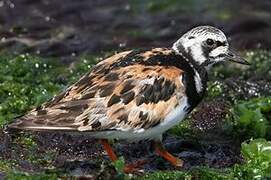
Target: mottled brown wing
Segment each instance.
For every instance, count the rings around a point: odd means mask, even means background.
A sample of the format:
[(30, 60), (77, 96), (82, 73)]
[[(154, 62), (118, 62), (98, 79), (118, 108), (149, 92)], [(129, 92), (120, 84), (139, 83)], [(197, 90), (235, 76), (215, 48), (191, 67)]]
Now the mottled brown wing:
[[(145, 62), (156, 57), (158, 53), (163, 56), (167, 56), (171, 50), (155, 49), (149, 51), (144, 51), (139, 53), (127, 52), (120, 53), (109, 58), (96, 65), (93, 69), (72, 86), (52, 100), (33, 110), (24, 116), (17, 119), (15, 123), (11, 124), (10, 127), (26, 129), (35, 129), (40, 130), (44, 129), (65, 130), (93, 131), (114, 130), (125, 130), (142, 128), (146, 129), (154, 126), (164, 119), (166, 115), (178, 105), (179, 99), (184, 95), (184, 87), (180, 80), (183, 72), (179, 69), (173, 66), (147, 65), (139, 62)], [(136, 63), (130, 63), (136, 59)]]

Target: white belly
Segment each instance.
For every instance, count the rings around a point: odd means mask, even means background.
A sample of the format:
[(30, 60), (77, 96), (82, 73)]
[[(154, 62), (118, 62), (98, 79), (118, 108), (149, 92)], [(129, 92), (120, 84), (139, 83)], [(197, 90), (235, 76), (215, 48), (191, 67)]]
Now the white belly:
[(164, 132), (173, 126), (177, 125), (179, 122), (185, 118), (187, 114), (187, 110), (189, 106), (187, 102), (187, 97), (183, 97), (179, 103), (179, 104), (174, 110), (169, 113), (161, 123), (154, 127), (149, 129), (141, 129), (125, 131), (109, 131), (99, 132), (94, 134), (90, 133), (90, 136), (94, 136), (96, 138), (117, 139), (124, 139), (130, 141), (136, 141), (146, 139), (161, 139), (162, 133)]

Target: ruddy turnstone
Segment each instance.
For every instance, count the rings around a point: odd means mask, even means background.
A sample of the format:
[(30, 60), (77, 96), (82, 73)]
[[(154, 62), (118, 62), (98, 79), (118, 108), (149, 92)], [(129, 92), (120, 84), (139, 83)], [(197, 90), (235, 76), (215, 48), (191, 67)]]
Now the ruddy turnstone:
[(215, 63), (228, 60), (243, 64), (248, 64), (244, 59), (230, 51), (228, 42), (226, 37), (222, 31), (214, 27), (208, 26), (199, 26), (187, 32), (178, 40), (174, 43), (172, 48), (157, 48), (145, 50), (134, 50), (122, 52), (114, 55), (102, 61), (95, 66), (77, 82), (52, 99), (23, 116), (16, 119), (14, 123), (10, 124), (8, 128), (14, 128), (30, 130), (46, 130), (83, 133), (91, 137), (99, 139), (112, 161), (116, 161), (117, 157), (108, 142), (108, 139), (123, 139), (132, 141), (136, 141), (146, 139), (152, 139), (155, 143), (155, 151), (175, 166), (183, 166), (183, 161), (173, 156), (164, 149), (161, 143), (162, 137), (162, 133), (178, 123), (185, 118), (202, 99), (206, 89), (207, 75), (207, 70)]

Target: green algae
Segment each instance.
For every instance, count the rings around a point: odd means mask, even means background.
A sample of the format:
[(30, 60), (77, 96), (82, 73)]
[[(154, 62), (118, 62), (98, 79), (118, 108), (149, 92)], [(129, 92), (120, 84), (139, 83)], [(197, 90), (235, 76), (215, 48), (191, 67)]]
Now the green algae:
[(20, 172), (13, 171), (15, 172), (9, 172), (5, 177), (6, 180), (55, 180), (59, 179), (57, 174), (47, 174), (43, 173), (37, 174), (32, 174)]
[(249, 141), (251, 142), (246, 142), (242, 143), (242, 146), (241, 151), (244, 157), (245, 161), (246, 162), (242, 165), (237, 165), (233, 167), (232, 172), (233, 173), (235, 177), (239, 178), (248, 179), (267, 179), (271, 178), (271, 141), (268, 141), (264, 139), (256, 139), (254, 140)]
[(58, 93), (68, 85), (76, 81), (79, 77), (90, 69), (92, 65), (98, 61), (98, 58), (94, 57), (82, 57), (79, 63), (76, 64), (69, 68), (60, 63), (56, 63), (56, 59), (42, 59), (34, 56), (30, 56), (26, 54), (26, 55), (13, 56), (9, 55), (1, 55), (0, 68), (0, 126), (2, 126), (17, 116), (21, 115), (32, 108), (39, 105)]
[[(149, 173), (145, 175), (142, 177), (141, 177), (137, 179), (151, 180), (169, 180), (173, 179), (188, 180), (192, 179), (191, 175), (187, 172), (179, 171), (158, 171), (160, 172), (150, 173)], [(136, 179), (138, 178), (134, 178)]]
[(222, 82), (218, 81), (211, 81), (213, 82), (208, 82), (207, 85), (207, 93), (206, 98), (209, 100), (214, 98), (219, 97), (223, 94), (224, 90), (224, 84), (223, 86)]
[(270, 116), (267, 115), (271, 113), (271, 97), (263, 97), (259, 98), (255, 98), (247, 101), (241, 101), (234, 106), (231, 110), (232, 114), (231, 118), (233, 129), (232, 129), (235, 136), (237, 136), (239, 140), (244, 140), (252, 138), (265, 138), (269, 140), (271, 140), (271, 132), (270, 134), (271, 126), (271, 121)]
[(168, 133), (181, 137), (194, 137), (196, 133), (196, 129), (192, 126), (191, 121), (191, 119), (189, 118), (187, 118), (182, 121), (182, 122), (168, 130)]

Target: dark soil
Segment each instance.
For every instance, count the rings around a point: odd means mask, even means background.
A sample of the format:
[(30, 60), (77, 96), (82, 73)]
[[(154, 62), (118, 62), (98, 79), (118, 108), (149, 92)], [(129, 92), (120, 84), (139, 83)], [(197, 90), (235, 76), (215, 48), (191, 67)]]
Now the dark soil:
[(120, 50), (126, 48), (161, 46), (170, 47), (175, 40), (182, 34), (190, 28), (196, 25), (207, 24), (214, 25), (222, 28), (231, 39), (232, 44), (238, 49), (245, 48), (271, 48), (271, 39), (269, 34), (271, 29), (271, 16), (270, 11), (271, 5), (270, 1), (261, 0), (257, 1), (237, 1), (233, 0), (225, 1), (216, 1), (210, 2), (210, 0), (199, 1), (193, 0), (189, 3), (185, 2), (172, 1), (165, 6), (162, 1), (139, 1), (136, 3), (133, 1), (123, 1), (119, 0), (113, 1), (104, 0), (94, 1), (82, 0), (78, 1), (70, 0), (63, 1), (45, 0), (5, 0), (0, 2), (0, 49), (18, 53), (25, 53), (27, 52), (52, 57), (60, 57), (63, 61), (68, 62), (76, 56), (83, 54), (89, 54)]

